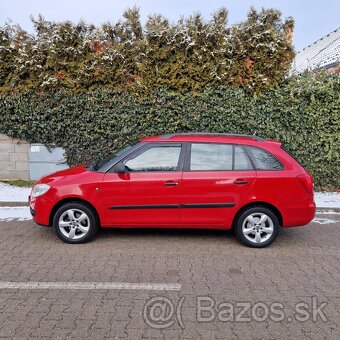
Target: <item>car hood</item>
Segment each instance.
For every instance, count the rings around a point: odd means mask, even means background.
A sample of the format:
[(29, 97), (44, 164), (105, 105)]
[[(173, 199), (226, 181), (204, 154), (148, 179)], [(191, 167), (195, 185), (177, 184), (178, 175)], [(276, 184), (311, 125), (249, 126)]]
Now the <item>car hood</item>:
[(75, 175), (79, 175), (89, 171), (83, 166), (76, 166), (78, 167), (74, 167), (67, 169), (55, 172), (47, 175), (41, 178), (36, 182), (38, 183), (48, 183), (55, 182), (70, 176)]

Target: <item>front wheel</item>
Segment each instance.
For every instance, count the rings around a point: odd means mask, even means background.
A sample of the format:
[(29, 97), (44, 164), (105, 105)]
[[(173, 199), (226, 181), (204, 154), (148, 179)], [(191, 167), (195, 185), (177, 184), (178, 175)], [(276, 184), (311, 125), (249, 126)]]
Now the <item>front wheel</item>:
[(237, 219), (236, 223), (235, 228), (236, 237), (244, 244), (250, 247), (259, 248), (265, 247), (271, 244), (276, 238), (279, 232), (280, 226), (278, 219), (275, 213), (271, 210), (267, 208), (263, 207), (254, 207), (248, 209), (241, 214)]
[(86, 205), (81, 203), (75, 202), (71, 202), (65, 204), (58, 209), (55, 214), (53, 220), (53, 226), (56, 233), (59, 238), (64, 242), (73, 244), (78, 243), (84, 243), (90, 240), (94, 236), (97, 231), (98, 227), (98, 223), (95, 215), (92, 209)]

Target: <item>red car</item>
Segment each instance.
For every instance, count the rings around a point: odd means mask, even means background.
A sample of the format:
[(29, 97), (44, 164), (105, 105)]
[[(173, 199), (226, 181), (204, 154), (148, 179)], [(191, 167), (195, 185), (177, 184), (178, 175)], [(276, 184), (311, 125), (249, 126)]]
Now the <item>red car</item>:
[(280, 228), (299, 226), (307, 224), (313, 219), (315, 212), (312, 177), (295, 159), (282, 149), (281, 143), (249, 135), (189, 133), (185, 134), (178, 133), (145, 138), (135, 145), (128, 147), (106, 160), (57, 172), (42, 178), (35, 185), (30, 196), (30, 210), (36, 223), (48, 226), (53, 226), (60, 239), (68, 243), (82, 243), (91, 239), (99, 228), (122, 227), (204, 228), (211, 229), (233, 229), (238, 239), (249, 247), (264, 247), (272, 243), (277, 236)]

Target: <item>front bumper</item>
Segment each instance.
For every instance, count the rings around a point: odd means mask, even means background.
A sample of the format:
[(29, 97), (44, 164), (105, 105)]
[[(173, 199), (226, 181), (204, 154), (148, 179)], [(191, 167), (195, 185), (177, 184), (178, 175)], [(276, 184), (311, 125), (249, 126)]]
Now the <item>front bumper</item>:
[(36, 214), (36, 213), (34, 209), (30, 207), (30, 212), (33, 218)]
[(38, 224), (46, 226), (50, 225), (49, 220), (53, 205), (52, 204), (47, 198), (43, 195), (36, 198), (29, 196), (29, 200), (30, 212), (32, 216), (34, 221)]

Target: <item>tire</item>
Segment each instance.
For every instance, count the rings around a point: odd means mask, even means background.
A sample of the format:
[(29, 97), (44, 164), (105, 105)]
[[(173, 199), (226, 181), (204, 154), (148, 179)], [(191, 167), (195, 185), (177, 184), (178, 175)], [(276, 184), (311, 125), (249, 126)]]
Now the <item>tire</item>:
[(247, 246), (255, 248), (262, 248), (270, 245), (275, 240), (278, 235), (280, 228), (279, 220), (276, 214), (271, 210), (265, 207), (259, 206), (250, 208), (242, 212), (237, 218), (234, 230), (236, 236), (238, 240)]
[(93, 238), (96, 233), (98, 229), (99, 224), (93, 209), (86, 205), (82, 203), (74, 202), (70, 202), (65, 204), (58, 209), (55, 214), (53, 218), (53, 227), (58, 237), (63, 241), (67, 243), (74, 244), (86, 243)]

